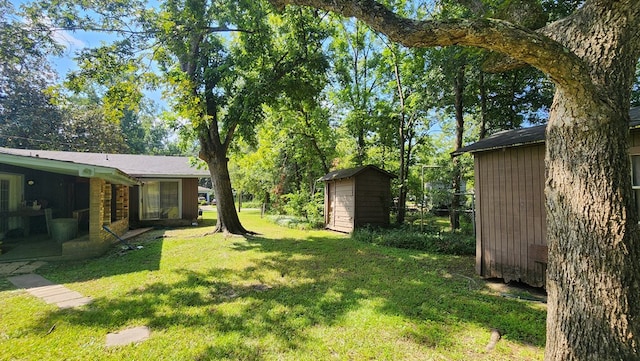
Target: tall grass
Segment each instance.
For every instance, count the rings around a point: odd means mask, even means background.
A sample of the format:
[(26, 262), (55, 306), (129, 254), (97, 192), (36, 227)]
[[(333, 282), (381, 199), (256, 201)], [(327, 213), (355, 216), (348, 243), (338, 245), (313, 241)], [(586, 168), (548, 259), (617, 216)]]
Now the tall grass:
[(385, 229), (381, 228), (369, 228), (358, 229), (353, 232), (352, 239), (359, 241), (379, 245), (400, 248), (418, 250), (443, 254), (460, 255), (471, 255), (475, 254), (475, 241), (474, 237), (468, 234), (432, 230), (428, 232), (421, 232), (419, 229), (406, 227)]

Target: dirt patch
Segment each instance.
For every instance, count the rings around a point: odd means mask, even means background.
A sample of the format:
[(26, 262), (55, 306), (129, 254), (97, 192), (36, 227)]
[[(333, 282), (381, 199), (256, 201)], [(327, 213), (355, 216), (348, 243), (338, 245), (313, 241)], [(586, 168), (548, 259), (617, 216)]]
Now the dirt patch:
[(533, 287), (521, 282), (513, 282), (506, 283), (501, 279), (487, 279), (485, 282), (487, 288), (491, 294), (497, 295), (504, 297), (524, 300), (533, 302), (546, 303), (547, 301), (547, 295), (545, 289), (538, 287)]

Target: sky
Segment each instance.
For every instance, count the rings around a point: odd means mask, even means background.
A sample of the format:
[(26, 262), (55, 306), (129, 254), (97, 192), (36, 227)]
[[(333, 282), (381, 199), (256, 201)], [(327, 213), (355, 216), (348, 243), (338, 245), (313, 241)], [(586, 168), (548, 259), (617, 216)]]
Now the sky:
[[(72, 32), (61, 30), (55, 32), (55, 40), (66, 48), (61, 56), (51, 56), (50, 59), (58, 75), (58, 81), (63, 81), (69, 73), (79, 69), (74, 59), (78, 52), (85, 48), (99, 47), (103, 43), (108, 43), (115, 40), (116, 36), (106, 33), (77, 31), (79, 32)], [(144, 94), (156, 103), (160, 110), (168, 108), (165, 100), (161, 96), (161, 92), (159, 91), (146, 91)]]
[[(79, 69), (74, 59), (78, 52), (86, 48), (92, 48), (97, 47), (105, 43), (109, 43), (116, 39), (116, 35), (103, 32), (70, 31), (62, 30), (53, 31), (53, 36), (57, 43), (65, 47), (61, 56), (50, 56), (49, 59), (58, 76), (57, 82), (63, 82), (69, 73)], [(148, 96), (147, 97), (154, 101), (158, 107), (158, 112), (168, 108), (166, 101), (162, 99), (160, 91), (148, 91), (144, 93)], [(34, 0), (16, 0), (12, 2), (14, 7), (17, 9), (22, 5), (30, 3)], [(149, 4), (156, 4), (156, 1), (150, 1)]]

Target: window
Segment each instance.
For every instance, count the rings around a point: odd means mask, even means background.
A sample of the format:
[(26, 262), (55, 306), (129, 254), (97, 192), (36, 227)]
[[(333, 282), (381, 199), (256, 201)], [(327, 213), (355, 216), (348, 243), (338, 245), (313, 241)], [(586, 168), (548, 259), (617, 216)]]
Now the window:
[(141, 188), (141, 217), (143, 220), (166, 219), (180, 219), (182, 215), (181, 212), (181, 191), (182, 185), (180, 180), (150, 180), (145, 182)]
[[(0, 212), (3, 212), (17, 210), (20, 202), (23, 198), (24, 191), (23, 187), (24, 183), (22, 175), (4, 173), (0, 173)], [(0, 232), (5, 232), (12, 229), (21, 227), (22, 217), (0, 217)]]
[[(9, 181), (5, 179), (0, 179), (0, 211), (9, 211)], [(0, 220), (0, 232), (6, 232), (9, 227), (8, 218), (3, 216)]]
[(640, 213), (640, 155), (631, 155), (631, 162), (632, 184), (633, 192), (635, 197), (636, 211)]

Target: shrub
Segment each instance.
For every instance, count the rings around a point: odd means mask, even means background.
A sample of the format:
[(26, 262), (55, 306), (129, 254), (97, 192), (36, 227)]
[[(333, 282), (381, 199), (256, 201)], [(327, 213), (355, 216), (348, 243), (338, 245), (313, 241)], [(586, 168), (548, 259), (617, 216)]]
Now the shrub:
[(281, 226), (290, 228), (295, 229), (308, 230), (318, 228), (318, 224), (314, 224), (310, 222), (304, 217), (298, 217), (286, 215), (270, 215), (266, 218), (271, 222)]
[(283, 196), (285, 202), (280, 211), (288, 216), (304, 218), (304, 222), (309, 223), (310, 227), (315, 228), (322, 227), (324, 219), (323, 212), (323, 195), (320, 193), (316, 193), (312, 198), (308, 191), (299, 191), (295, 193), (290, 193)]
[(430, 252), (457, 255), (471, 255), (475, 254), (475, 240), (473, 236), (467, 234), (443, 232), (435, 232), (423, 233), (419, 231), (406, 228), (387, 229), (371, 228), (363, 228), (355, 230), (351, 237), (354, 239), (363, 242), (386, 246), (399, 248), (420, 250)]

